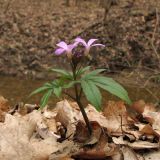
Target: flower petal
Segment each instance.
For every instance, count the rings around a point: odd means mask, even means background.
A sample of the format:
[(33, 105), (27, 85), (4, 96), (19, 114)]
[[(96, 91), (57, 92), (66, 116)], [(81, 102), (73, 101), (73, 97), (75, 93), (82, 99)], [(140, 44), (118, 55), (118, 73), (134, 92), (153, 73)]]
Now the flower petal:
[(91, 46), (100, 46), (105, 47), (105, 45), (101, 44), (95, 44)]
[(89, 46), (91, 46), (94, 42), (98, 40), (99, 39), (90, 39), (87, 44)]
[(87, 44), (84, 39), (83, 39), (79, 37), (75, 39), (75, 42), (81, 43), (85, 46), (87, 46)]
[(56, 44), (57, 46), (66, 50), (68, 49), (68, 45), (63, 41), (59, 42), (61, 43)]
[(55, 53), (56, 55), (60, 55), (64, 53), (65, 51), (65, 49), (61, 48), (57, 48), (59, 49), (56, 49)]
[(72, 51), (73, 49), (73, 48), (77, 47), (73, 44), (69, 44), (71, 45), (68, 45), (68, 50)]

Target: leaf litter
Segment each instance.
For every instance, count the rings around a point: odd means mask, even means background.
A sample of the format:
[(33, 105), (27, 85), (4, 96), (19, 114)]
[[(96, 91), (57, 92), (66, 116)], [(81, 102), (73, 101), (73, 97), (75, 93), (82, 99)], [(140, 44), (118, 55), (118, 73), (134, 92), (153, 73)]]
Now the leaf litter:
[[(54, 109), (49, 109), (47, 108), (41, 111), (37, 110), (37, 106), (33, 111), (22, 115), (17, 109), (12, 115), (9, 111), (8, 101), (2, 97), (0, 99), (0, 108), (4, 114), (0, 116), (6, 119), (0, 122), (0, 159), (7, 160), (32, 160), (30, 159), (39, 160), (64, 160), (85, 159), (96, 160), (100, 159), (125, 160), (159, 160), (160, 158), (159, 146), (160, 132), (160, 122), (159, 113), (154, 105), (148, 104), (141, 100), (136, 102), (131, 106), (126, 106), (123, 102), (119, 101), (120, 102), (109, 101), (104, 108), (103, 112), (98, 112), (90, 103), (85, 109), (93, 129), (93, 133), (90, 137), (77, 103), (66, 100), (59, 101)], [(131, 110), (133, 110), (135, 114), (130, 114)], [(29, 104), (26, 105), (30, 108)]]

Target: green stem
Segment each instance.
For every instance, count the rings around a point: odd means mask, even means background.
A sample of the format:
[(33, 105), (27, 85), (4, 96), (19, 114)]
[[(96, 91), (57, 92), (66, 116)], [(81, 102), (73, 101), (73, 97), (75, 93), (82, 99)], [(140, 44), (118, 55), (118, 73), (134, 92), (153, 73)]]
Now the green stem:
[[(76, 83), (74, 86), (76, 97), (76, 101), (79, 107), (82, 114), (87, 127), (88, 131), (91, 136), (92, 132), (92, 128), (86, 113), (83, 106), (81, 102), (81, 92), (82, 92), (81, 90), (79, 94), (78, 91), (78, 87)], [(73, 75), (74, 80), (76, 81), (77, 77), (76, 76), (76, 67), (78, 66), (74, 66), (72, 62), (71, 64)]]

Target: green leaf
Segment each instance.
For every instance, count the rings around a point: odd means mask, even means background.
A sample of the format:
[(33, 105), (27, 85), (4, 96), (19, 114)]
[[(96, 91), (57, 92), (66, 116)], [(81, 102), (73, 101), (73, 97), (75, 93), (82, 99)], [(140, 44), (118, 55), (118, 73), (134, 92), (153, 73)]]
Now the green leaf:
[(107, 91), (116, 96), (125, 101), (130, 105), (132, 103), (129, 97), (128, 98), (128, 94), (127, 92), (122, 86), (112, 79), (111, 78), (101, 77), (96, 77), (95, 80), (93, 76), (93, 79), (92, 79), (95, 84), (101, 88)]
[(49, 99), (52, 94), (53, 90), (51, 89), (49, 90), (45, 93), (41, 99), (40, 103), (41, 109), (45, 107), (48, 102)]
[(67, 89), (73, 87), (76, 82), (77, 84), (77, 81), (72, 81), (68, 83), (63, 85), (63, 88)]
[(126, 93), (124, 94), (129, 94), (127, 92), (121, 85), (111, 78), (106, 77), (102, 76), (93, 76), (88, 78), (92, 80), (95, 82), (97, 82), (101, 84), (112, 86), (114, 86), (114, 88), (118, 89), (116, 90), (121, 90), (119, 91)]
[(51, 71), (59, 73), (61, 75), (66, 79), (73, 79), (73, 77), (72, 73), (69, 72), (61, 69), (51, 69)]
[(81, 78), (86, 79), (87, 79), (93, 76), (95, 76), (102, 72), (106, 70), (107, 69), (97, 69), (93, 71), (92, 71), (89, 73), (88, 73)]
[(91, 67), (89, 66), (82, 68), (77, 71), (76, 74), (77, 77), (83, 74), (87, 71), (90, 70)]
[(50, 86), (49, 83), (47, 83), (42, 86), (43, 87), (38, 88), (32, 92), (29, 96), (29, 97), (42, 92), (46, 90), (51, 88), (51, 84)]
[(81, 83), (82, 88), (85, 95), (88, 101), (90, 101), (93, 106), (95, 106), (95, 107), (99, 112), (101, 109), (101, 98), (102, 100), (101, 94), (99, 90), (95, 84), (91, 81), (88, 81), (82, 80)]
[(53, 92), (54, 92), (55, 95), (59, 98), (60, 97), (62, 92), (62, 88), (60, 87), (55, 87)]

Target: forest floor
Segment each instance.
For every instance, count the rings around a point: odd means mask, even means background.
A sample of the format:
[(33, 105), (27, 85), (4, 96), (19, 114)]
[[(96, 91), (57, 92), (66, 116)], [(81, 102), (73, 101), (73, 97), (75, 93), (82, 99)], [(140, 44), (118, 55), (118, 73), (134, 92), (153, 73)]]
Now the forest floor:
[(0, 0), (0, 74), (5, 75), (34, 77), (42, 79), (48, 77), (47, 69), (52, 66), (54, 67), (67, 65), (62, 57), (58, 59), (52, 54), (54, 51), (57, 43), (62, 40), (70, 42), (76, 37), (79, 36), (86, 39), (95, 38), (107, 46), (102, 50), (93, 50), (92, 52), (93, 58), (90, 64), (97, 68), (107, 68), (106, 73), (117, 73), (123, 76), (127, 75), (127, 81), (135, 82), (135, 78), (140, 79), (137, 83), (147, 84), (149, 81), (160, 82), (160, 6), (160, 0), (121, 0), (119, 4), (111, 8), (107, 16), (107, 21), (103, 23), (104, 10), (98, 6), (96, 2), (86, 1), (79, 6), (71, 5), (67, 8), (64, 4), (64, 1), (60, 0), (37, 1), (27, 0), (23, 1), (17, 0), (4, 1)]
[[(104, 10), (92, 1), (86, 1), (79, 6), (71, 5), (70, 7), (66, 7), (63, 0), (0, 0), (0, 76), (7, 75), (22, 77), (18, 82), (16, 78), (13, 84), (8, 77), (4, 79), (0, 78), (0, 91), (7, 90), (9, 95), (16, 93), (19, 96), (23, 95), (22, 91), (17, 90), (21, 87), (20, 83), (27, 77), (41, 79), (50, 78), (50, 74), (46, 71), (51, 67), (67, 67), (64, 57), (58, 58), (53, 54), (57, 43), (62, 40), (69, 42), (73, 41), (75, 37), (79, 36), (86, 39), (95, 38), (99, 39), (99, 42), (107, 46), (103, 49), (92, 50), (93, 59), (89, 64), (96, 68), (106, 68), (106, 74), (111, 76), (123, 84), (132, 86), (136, 85), (138, 89), (154, 86), (156, 89), (155, 91), (147, 89), (151, 96), (146, 100), (149, 101), (153, 98), (158, 102), (160, 98), (159, 88), (160, 84), (160, 0), (120, 0), (119, 5), (112, 7), (107, 16), (107, 21), (103, 23), (104, 14)], [(90, 104), (85, 108), (93, 129), (92, 137), (89, 136), (81, 114), (76, 103), (64, 100), (58, 103), (54, 110), (35, 111), (40, 106), (20, 103), (16, 103), (15, 108), (8, 104), (8, 100), (0, 96), (0, 134), (1, 140), (0, 146), (1, 150), (0, 155), (1, 159), (34, 159), (48, 159), (52, 160), (59, 159), (74, 160), (70, 157), (85, 159), (102, 159), (108, 157), (108, 159), (125, 160), (160, 160), (159, 146), (160, 142), (160, 123), (158, 103), (153, 104), (146, 103), (142, 100), (135, 102), (130, 108), (121, 102), (107, 102), (104, 106), (103, 112), (97, 112)], [(23, 83), (24, 90), (30, 89), (25, 80)], [(39, 85), (38, 82), (28, 81), (32, 86)], [(138, 95), (139, 90), (131, 92)]]

